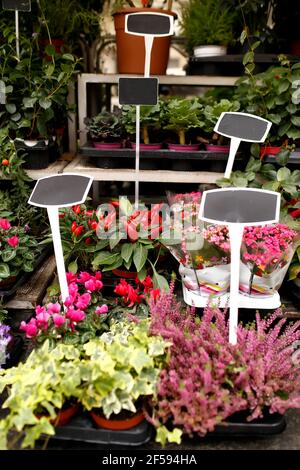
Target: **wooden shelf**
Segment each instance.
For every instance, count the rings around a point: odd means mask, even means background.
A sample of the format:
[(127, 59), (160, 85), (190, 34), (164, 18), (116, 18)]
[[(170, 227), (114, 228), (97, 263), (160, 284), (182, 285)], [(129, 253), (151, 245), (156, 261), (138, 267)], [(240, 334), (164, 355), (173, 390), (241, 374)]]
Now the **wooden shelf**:
[[(218, 173), (205, 171), (201, 172), (195, 171), (191, 172), (162, 170), (141, 170), (139, 174), (139, 182), (150, 182), (163, 183), (167, 182), (172, 183), (201, 183), (214, 184), (219, 179), (223, 177), (224, 173)], [(93, 177), (95, 181), (121, 181), (134, 182), (136, 178), (135, 170), (129, 169), (103, 169), (93, 166), (89, 160), (89, 159), (78, 156), (63, 170), (66, 172), (85, 174)]]
[[(87, 84), (92, 83), (105, 84), (109, 86), (118, 84), (119, 79), (121, 75), (115, 74), (94, 74), (84, 73), (79, 75), (78, 80), (78, 110), (79, 126), (80, 146), (83, 146), (87, 139), (87, 133), (84, 121), (87, 115)], [(182, 86), (233, 86), (239, 77), (229, 76), (206, 76), (208, 75), (180, 76), (165, 75), (159, 77), (159, 85)], [(122, 75), (123, 78), (126, 75)]]
[(34, 180), (37, 180), (44, 177), (49, 176), (54, 174), (63, 173), (63, 171), (68, 164), (68, 162), (66, 161), (59, 161), (59, 160), (49, 165), (49, 167), (45, 169), (35, 170), (26, 170), (28, 176)]

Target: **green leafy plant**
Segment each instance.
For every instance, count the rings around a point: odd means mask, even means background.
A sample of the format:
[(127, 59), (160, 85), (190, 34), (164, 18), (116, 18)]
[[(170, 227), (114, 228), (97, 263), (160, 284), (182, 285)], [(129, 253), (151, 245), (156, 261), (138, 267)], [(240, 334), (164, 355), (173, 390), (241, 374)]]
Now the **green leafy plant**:
[[(141, 106), (140, 113), (140, 123), (142, 131), (142, 136), (144, 144), (150, 144), (150, 138), (149, 131), (153, 130), (158, 131), (161, 127), (161, 121), (162, 103), (159, 101), (157, 105), (153, 106)], [(135, 135), (136, 131), (136, 107), (132, 106), (123, 106), (123, 110), (122, 119), (124, 127), (126, 131), (130, 136)]]
[(40, 248), (34, 236), (27, 234), (27, 229), (24, 227), (11, 226), (10, 222), (6, 219), (0, 219), (0, 280), (4, 280), (16, 276), (22, 272), (32, 272), (34, 268), (34, 263), (37, 257), (40, 252)]
[(135, 323), (124, 320), (113, 325), (110, 332), (106, 333), (100, 338), (90, 341), (83, 346), (60, 344), (51, 349), (48, 340), (40, 348), (33, 351), (25, 363), (20, 363), (17, 367), (0, 372), (0, 393), (6, 389), (9, 395), (1, 407), (8, 412), (0, 422), (0, 449), (34, 447), (35, 442), (43, 435), (51, 436), (55, 435), (55, 424), (59, 412), (67, 402), (77, 400), (87, 409), (101, 408), (107, 417), (113, 413), (118, 414), (122, 410), (135, 411), (135, 403), (140, 398), (154, 395), (160, 371), (166, 360), (166, 350), (169, 344), (158, 336), (149, 336), (149, 319)]
[(210, 135), (209, 142), (220, 144), (221, 146), (224, 137), (214, 132), (214, 128), (222, 112), (234, 112), (239, 111), (240, 106), (238, 101), (236, 100), (221, 99), (220, 101), (216, 101), (211, 104), (207, 104), (204, 109), (204, 122), (203, 129), (206, 133)]
[(103, 111), (99, 114), (91, 118), (86, 118), (85, 121), (86, 127), (89, 132), (91, 138), (96, 141), (103, 142), (111, 142), (120, 141), (123, 134), (123, 128), (121, 120), (120, 110), (117, 110), (111, 113), (107, 111)]
[[(8, 410), (8, 414), (0, 420), (0, 449), (33, 447), (35, 443), (43, 435), (52, 436), (56, 433), (54, 427), (58, 413), (67, 401), (78, 398), (80, 394), (80, 389), (82, 382), (80, 367), (80, 349), (74, 346), (60, 344), (52, 351), (47, 340), (41, 348), (32, 352), (25, 363), (21, 363), (16, 367), (0, 372), (0, 394), (7, 388), (9, 393), (2, 407)], [(12, 437), (8, 439), (9, 433), (13, 433)]]
[[(297, 141), (300, 137), (300, 115), (299, 111), (300, 95), (300, 64), (298, 63), (291, 65), (285, 56), (279, 56), (280, 66), (272, 66), (266, 71), (257, 75), (248, 74), (240, 78), (237, 82), (235, 97), (241, 104), (241, 110), (263, 117), (271, 121), (272, 125), (268, 139), (270, 142), (281, 145), (285, 143), (287, 139), (291, 142)], [(252, 58), (246, 58), (246, 62), (253, 64), (248, 61)]]
[(227, 45), (233, 42), (233, 38), (232, 28), (236, 15), (236, 10), (222, 0), (190, 0), (182, 5), (182, 20), (181, 25), (183, 34), (187, 40), (187, 49), (189, 53), (193, 53), (193, 48), (200, 45)]
[(57, 54), (53, 45), (49, 44), (45, 49), (47, 56), (43, 58), (38, 49), (34, 38), (21, 38), (21, 44), (20, 59), (16, 58), (14, 46), (7, 31), (6, 41), (0, 44), (0, 79), (5, 88), (6, 102), (4, 109), (0, 112), (1, 122), (1, 127), (8, 127), (12, 138), (17, 137), (24, 139), (35, 139), (39, 137), (46, 138), (51, 136), (53, 127), (55, 127), (55, 115), (66, 115), (69, 108), (67, 102), (68, 85), (73, 78), (78, 62), (72, 54)]
[(137, 322), (114, 322), (109, 332), (103, 334), (100, 341), (91, 341), (84, 346), (86, 360), (82, 362), (81, 369), (84, 373), (86, 385), (82, 390), (80, 401), (86, 410), (101, 409), (107, 419), (113, 414), (117, 415), (123, 410), (136, 412), (136, 402), (141, 398), (145, 398), (156, 394), (156, 387), (161, 369), (166, 360), (166, 348), (170, 345), (159, 336), (149, 336), (149, 319)]
[(197, 99), (187, 100), (189, 99), (181, 99), (176, 97), (167, 101), (164, 110), (164, 121), (163, 128), (166, 130), (171, 130), (177, 133), (180, 144), (184, 145), (186, 142), (186, 135), (189, 130), (195, 128), (201, 128), (203, 125), (203, 108)]

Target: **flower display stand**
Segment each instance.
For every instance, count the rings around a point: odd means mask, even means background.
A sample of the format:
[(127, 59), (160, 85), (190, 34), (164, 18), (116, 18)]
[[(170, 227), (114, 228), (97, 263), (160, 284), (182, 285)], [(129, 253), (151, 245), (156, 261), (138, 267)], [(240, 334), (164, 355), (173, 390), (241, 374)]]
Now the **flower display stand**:
[[(186, 304), (192, 306), (202, 308), (206, 307), (209, 303), (218, 305), (221, 308), (225, 308), (229, 306), (229, 293), (224, 294), (219, 296), (215, 295), (209, 296), (202, 296), (197, 294), (193, 291), (188, 289), (182, 283), (183, 293), (183, 297)], [(280, 307), (281, 303), (280, 297), (277, 291), (274, 295), (263, 298), (251, 297), (241, 294), (239, 294), (239, 308), (254, 309), (275, 309)]]

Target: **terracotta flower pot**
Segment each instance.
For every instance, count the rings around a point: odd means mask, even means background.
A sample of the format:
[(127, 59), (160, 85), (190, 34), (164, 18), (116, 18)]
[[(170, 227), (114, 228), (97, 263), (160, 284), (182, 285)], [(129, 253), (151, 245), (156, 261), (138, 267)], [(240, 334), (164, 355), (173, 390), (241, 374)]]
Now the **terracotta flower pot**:
[[(55, 419), (49, 421), (54, 425), (57, 426), (63, 426), (69, 423), (69, 422), (74, 415), (78, 412), (80, 405), (79, 403), (75, 403), (59, 411)], [(35, 416), (39, 419), (44, 416), (46, 415), (42, 414), (38, 414)]]
[(119, 269), (113, 269), (112, 272), (118, 277), (126, 279), (135, 279), (137, 276), (137, 272), (133, 272)]
[[(102, 428), (110, 430), (125, 430), (130, 429), (136, 426), (142, 422), (145, 418), (144, 414), (142, 410), (140, 410), (134, 415), (124, 419), (107, 419), (101, 414), (91, 410), (90, 414), (94, 422), (98, 428)], [(119, 417), (116, 414), (115, 417)]]
[(0, 289), (6, 287), (8, 287), (12, 285), (16, 282), (17, 278), (17, 276), (11, 276), (5, 279), (0, 279)]
[[(176, 20), (177, 14), (173, 11), (150, 8), (124, 8), (114, 13), (114, 20), (116, 33), (117, 55), (117, 60), (118, 72), (121, 74), (144, 74), (145, 52), (144, 38), (139, 36), (131, 35), (125, 32), (125, 15), (130, 13), (147, 12), (154, 12), (172, 15)], [(171, 38), (172, 37), (168, 36), (167, 37), (155, 38), (154, 40), (152, 52), (150, 73), (153, 75), (165, 75), (168, 63)]]

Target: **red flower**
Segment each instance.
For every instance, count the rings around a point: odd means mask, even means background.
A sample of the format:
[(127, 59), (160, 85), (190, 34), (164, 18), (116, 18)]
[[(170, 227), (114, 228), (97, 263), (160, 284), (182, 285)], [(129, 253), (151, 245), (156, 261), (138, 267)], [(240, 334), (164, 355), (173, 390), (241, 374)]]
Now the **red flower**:
[(128, 286), (129, 286), (125, 279), (121, 279), (119, 284), (115, 287), (114, 292), (122, 297), (127, 295), (128, 291)]
[(81, 205), (76, 205), (72, 207), (73, 212), (78, 215), (81, 213)]
[(11, 227), (11, 226), (10, 222), (6, 219), (1, 219), (0, 217), (0, 228), (6, 231), (7, 229), (8, 231)]
[(71, 229), (73, 233), (74, 233), (77, 227), (77, 223), (75, 220), (72, 224)]
[(16, 248), (18, 246), (19, 242), (19, 238), (16, 236), (14, 236), (7, 239), (7, 242), (11, 247)]
[(90, 228), (93, 230), (97, 230), (98, 225), (97, 221), (92, 221), (90, 224)]
[(85, 244), (88, 246), (92, 244), (92, 240), (89, 236), (85, 241)]
[(153, 300), (155, 301), (160, 297), (161, 293), (160, 289), (158, 288), (156, 289), (154, 289), (150, 291), (150, 295)]
[(93, 217), (94, 213), (94, 211), (92, 210), (86, 210), (85, 213), (86, 216), (89, 217)]
[(77, 227), (74, 231), (75, 236), (80, 236), (82, 233), (84, 229), (84, 227), (85, 226), (81, 225)]
[(300, 209), (296, 209), (292, 211), (288, 214), (294, 218), (296, 218), (300, 217)]

